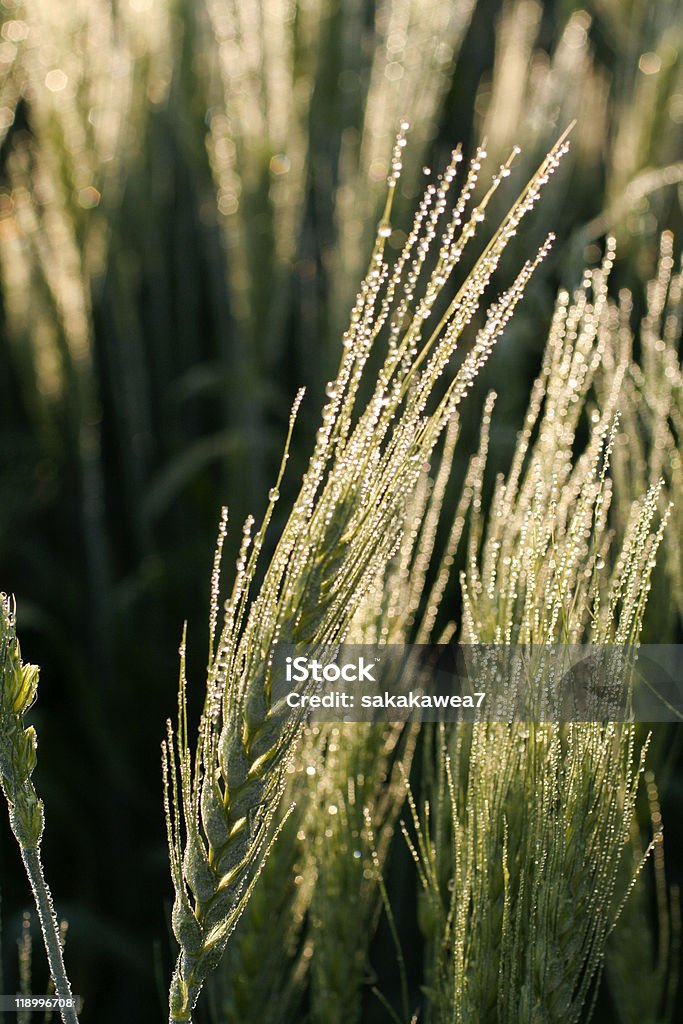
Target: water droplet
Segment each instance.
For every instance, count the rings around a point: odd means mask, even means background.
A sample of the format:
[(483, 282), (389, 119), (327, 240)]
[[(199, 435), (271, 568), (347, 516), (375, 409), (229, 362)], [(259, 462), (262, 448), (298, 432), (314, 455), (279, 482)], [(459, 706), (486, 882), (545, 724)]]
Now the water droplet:
[(270, 502), (275, 502), (279, 499), (280, 495), (279, 490), (275, 487), (270, 489), (268, 496)]

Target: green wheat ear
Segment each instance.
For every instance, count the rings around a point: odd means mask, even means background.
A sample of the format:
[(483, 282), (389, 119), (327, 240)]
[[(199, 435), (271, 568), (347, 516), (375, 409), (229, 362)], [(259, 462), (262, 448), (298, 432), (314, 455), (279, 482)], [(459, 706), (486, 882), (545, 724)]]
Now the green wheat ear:
[(25, 849), (38, 849), (44, 825), (43, 803), (37, 796), (31, 777), (37, 762), (35, 729), (24, 726), (24, 716), (31, 706), (36, 696), (39, 672), (38, 666), (23, 663), (16, 633), (14, 603), (3, 593), (0, 597), (0, 780), (9, 807), (11, 827), (21, 847)]
[(78, 1020), (74, 1006), (71, 989), (64, 965), (60, 933), (50, 893), (45, 879), (40, 852), (40, 845), (44, 827), (44, 809), (31, 778), (37, 762), (37, 738), (33, 726), (25, 726), (24, 717), (35, 700), (38, 685), (39, 667), (23, 663), (16, 628), (15, 604), (13, 600), (3, 593), (0, 597), (0, 785), (8, 804), (11, 828), (20, 848), (23, 862), (33, 893), (40, 921), (51, 974), (57, 996), (68, 1004), (60, 1010), (65, 1024), (77, 1024)]
[[(303, 724), (302, 718), (285, 719), (271, 706), (272, 662), (275, 644), (336, 644), (346, 640), (357, 612), (401, 547), (411, 498), (438, 443), (512, 315), (535, 268), (547, 252), (552, 238), (520, 269), (512, 285), (487, 304), (479, 327), (463, 355), (459, 350), (463, 333), (484, 304), (482, 298), (505, 250), (568, 147), (563, 135), (497, 227), (443, 313), (440, 297), (474, 239), (492, 197), (509, 173), (510, 160), (496, 171), (482, 199), (473, 199), (485, 152), (480, 148), (466, 171), (459, 197), (451, 204), (450, 192), (462, 159), (459, 150), (425, 193), (401, 251), (388, 249), (391, 205), (402, 166), (405, 125), (394, 148), (387, 198), (367, 276), (362, 282), (344, 339), (338, 376), (326, 386), (328, 398), (311, 460), (257, 594), (252, 593), (257, 564), (284, 470), (284, 460), (261, 528), (253, 535), (253, 519), (247, 521), (220, 637), (213, 639), (218, 617), (218, 564), (212, 589), (211, 648), (205, 704), (194, 754), (190, 749), (185, 708), (185, 680), (182, 666), (177, 732), (170, 727), (163, 754), (170, 861), (175, 894), (172, 925), (181, 950), (170, 987), (170, 1021), (189, 1021), (205, 980), (217, 964), (247, 902), (268, 851), (270, 827), (284, 789), (285, 773)], [(378, 351), (381, 367), (376, 377), (367, 380), (372, 350)], [(360, 400), (367, 390), (371, 396), (364, 408)], [(226, 530), (223, 519), (218, 551)], [(453, 373), (456, 352), (461, 362)]]

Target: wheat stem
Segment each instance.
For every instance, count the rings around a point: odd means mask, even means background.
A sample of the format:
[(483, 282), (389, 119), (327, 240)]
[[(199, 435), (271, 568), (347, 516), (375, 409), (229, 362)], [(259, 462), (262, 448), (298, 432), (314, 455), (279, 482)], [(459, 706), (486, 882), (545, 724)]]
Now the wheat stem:
[[(51, 975), (55, 986), (55, 994), (60, 1000), (73, 1001), (71, 986), (66, 972), (58, 923), (50, 891), (46, 881), (39, 848), (22, 848), (21, 852), (23, 863), (32, 889), (41, 927)], [(64, 1024), (78, 1024), (78, 1017), (74, 1007), (62, 1007), (60, 1011)]]

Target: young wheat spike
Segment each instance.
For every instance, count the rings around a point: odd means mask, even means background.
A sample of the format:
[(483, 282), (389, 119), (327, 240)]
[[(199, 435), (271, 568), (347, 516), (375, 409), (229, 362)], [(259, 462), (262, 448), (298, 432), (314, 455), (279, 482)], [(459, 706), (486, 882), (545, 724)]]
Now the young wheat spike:
[[(415, 726), (405, 731), (400, 723), (348, 723), (306, 727), (290, 772), (282, 807), (296, 805), (268, 858), (249, 903), (227, 947), (223, 961), (208, 983), (210, 998), (220, 1008), (221, 1024), (234, 1024), (245, 1019), (281, 1022), (291, 1019), (309, 975), (309, 1011), (312, 1023), (342, 1019), (349, 1024), (361, 1018), (363, 987), (369, 974), (368, 948), (376, 927), (380, 897), (376, 867), (383, 867), (404, 798), (401, 773), (409, 774), (417, 734)], [(406, 644), (425, 627), (417, 618), (427, 568), (434, 555), (438, 522), (459, 434), (457, 415), (448, 426), (434, 479), (425, 470), (408, 504), (408, 515), (399, 551), (362, 605), (349, 629), (347, 643)], [(355, 893), (356, 911), (350, 919), (339, 893)], [(376, 839), (374, 853), (369, 847), (365, 817), (367, 813)]]
[(656, 609), (658, 638), (677, 628), (683, 619), (683, 461), (681, 455), (681, 440), (683, 436), (683, 373), (679, 351), (683, 318), (683, 274), (674, 261), (674, 239), (669, 231), (661, 235), (659, 260), (655, 276), (648, 284), (646, 291), (647, 307), (638, 332), (639, 360), (633, 358), (636, 339), (630, 323), (633, 305), (631, 295), (625, 291), (621, 293), (618, 305), (610, 309), (611, 342), (607, 347), (597, 377), (599, 397), (613, 388), (615, 377), (623, 376), (619, 405), (622, 433), (630, 439), (628, 445), (617, 445), (612, 457), (617, 528), (622, 535), (629, 521), (633, 496), (664, 480), (663, 505), (673, 502), (671, 527), (664, 538), (663, 561), (667, 576), (664, 593), (664, 576), (660, 573), (658, 599)]
[(583, 1019), (591, 988), (601, 972), (606, 943), (626, 887), (619, 888), (622, 861), (629, 855), (624, 841), (634, 820), (636, 793), (645, 751), (636, 754), (634, 727), (594, 723), (572, 724), (482, 723), (442, 730), (432, 757), (433, 788), (422, 817), (410, 797), (415, 839), (405, 832), (416, 864), (420, 889), (420, 922), (428, 947), (427, 1019), (437, 1024), (477, 1022), (510, 1024), (535, 1019), (576, 1022)]
[(25, 728), (24, 717), (36, 698), (39, 667), (22, 662), (16, 627), (14, 604), (8, 596), (0, 593), (0, 786), (8, 803), (11, 828), (19, 846), (26, 873), (31, 885), (42, 929), (51, 974), (57, 996), (66, 1003), (60, 1011), (65, 1024), (77, 1024), (78, 1020), (74, 1006), (70, 984), (65, 970), (59, 929), (50, 893), (45, 880), (40, 852), (44, 823), (43, 803), (37, 796), (31, 777), (37, 762), (35, 729), (31, 726)]
[[(593, 722), (484, 723), (442, 732), (427, 764), (432, 776), (432, 797), (421, 817), (412, 801), (414, 837), (407, 836), (418, 871), (429, 969), (428, 1018), (436, 1022), (488, 1021), (509, 1024), (536, 1016), (578, 1023), (602, 970), (607, 939), (631, 887), (623, 869), (645, 751), (637, 752), (634, 725)], [(588, 272), (573, 298), (560, 294), (543, 363), (509, 474), (498, 479), (486, 524), (482, 523), (480, 495), (487, 443), (486, 419), (471, 489), (472, 511), (467, 567), (463, 573), (463, 639), (470, 643), (574, 644), (578, 643), (638, 645), (651, 574), (667, 515), (658, 520), (658, 487), (633, 504), (620, 550), (612, 555), (608, 515), (611, 493), (608, 465), (616, 434), (614, 415), (624, 371), (615, 373), (601, 410), (594, 410), (590, 437), (580, 457), (574, 457), (576, 432), (599, 361), (609, 342), (609, 310), (606, 281), (614, 256), (611, 242), (601, 269)], [(482, 959), (481, 950), (495, 953)]]
[[(498, 227), (442, 316), (436, 314), (437, 300), (485, 216), (486, 207), (507, 174), (507, 164), (499, 170), (484, 198), (471, 209), (471, 195), (485, 154), (480, 150), (471, 164), (459, 199), (449, 215), (448, 194), (461, 158), (457, 150), (443, 174), (427, 190), (402, 251), (393, 260), (386, 251), (391, 208), (406, 140), (405, 125), (394, 150), (387, 201), (368, 272), (353, 309), (337, 377), (327, 385), (328, 396), (310, 465), (256, 597), (250, 594), (264, 535), (277, 499), (287, 451), (261, 527), (253, 536), (253, 520), (246, 521), (232, 594), (227, 602), (222, 633), (210, 657), (205, 705), (194, 759), (190, 753), (185, 708), (184, 656), (181, 665), (177, 746), (171, 727), (163, 753), (171, 870), (176, 894), (172, 922), (181, 950), (170, 988), (170, 1021), (188, 1021), (207, 975), (216, 965), (257, 878), (269, 826), (283, 790), (285, 768), (302, 725), (302, 716), (276, 714), (271, 705), (271, 669), (275, 643), (333, 644), (345, 638), (356, 612), (400, 544), (407, 502), (441, 434), (474, 381), (513, 312), (551, 240), (519, 272), (512, 285), (487, 307), (485, 319), (455, 374), (440, 387), (464, 329), (470, 323), (506, 247), (568, 147), (564, 136), (554, 147)], [(381, 337), (387, 352), (365, 408), (358, 411), (369, 353)], [(436, 237), (435, 266), (430, 270), (425, 260)]]

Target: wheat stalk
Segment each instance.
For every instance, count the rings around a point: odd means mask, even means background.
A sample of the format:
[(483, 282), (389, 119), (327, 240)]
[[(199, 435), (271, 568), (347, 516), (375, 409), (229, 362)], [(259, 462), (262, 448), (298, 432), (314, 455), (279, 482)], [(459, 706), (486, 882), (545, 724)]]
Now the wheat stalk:
[(0, 594), (0, 786), (7, 801), (11, 828), (19, 846), (25, 870), (32, 889), (40, 921), (51, 974), (57, 996), (66, 1003), (60, 1010), (64, 1024), (78, 1024), (75, 1006), (63, 959), (61, 936), (50, 893), (45, 879), (40, 849), (44, 825), (44, 807), (37, 794), (31, 778), (37, 762), (37, 739), (33, 726), (25, 727), (24, 717), (36, 698), (39, 671), (38, 667), (22, 661), (16, 630), (15, 608), (6, 594)]
[[(176, 896), (172, 920), (181, 951), (170, 990), (170, 1020), (189, 1020), (206, 975), (215, 967), (254, 885), (272, 818), (283, 790), (284, 771), (302, 723), (298, 715), (285, 719), (270, 706), (270, 671), (275, 643), (334, 643), (344, 639), (358, 609), (400, 543), (407, 501), (443, 432), (523, 295), (524, 288), (549, 243), (521, 269), (512, 285), (488, 306), (485, 321), (454, 375), (436, 391), (508, 243), (567, 147), (562, 137), (502, 221), (443, 314), (437, 313), (437, 300), (484, 217), (487, 204), (509, 171), (504, 164), (481, 203), (468, 208), (483, 156), (480, 150), (469, 168), (462, 191), (449, 216), (447, 199), (461, 155), (456, 151), (442, 176), (428, 188), (404, 247), (393, 261), (388, 256), (389, 218), (406, 139), (401, 134), (395, 148), (386, 204), (368, 274), (354, 305), (338, 374), (327, 388), (329, 398), (309, 467), (256, 597), (251, 596), (252, 581), (286, 463), (287, 451), (261, 528), (252, 536), (252, 521), (246, 523), (235, 580), (220, 637), (211, 651), (205, 704), (194, 761), (190, 755), (185, 710), (184, 656), (182, 660), (177, 760), (172, 729), (164, 746), (170, 858)], [(360, 409), (360, 394), (369, 353), (379, 338), (385, 338), (386, 355), (366, 406)], [(431, 271), (425, 261), (439, 224), (443, 223)]]
[[(322, 1022), (342, 1013), (348, 1022), (359, 1017), (362, 985), (369, 972), (367, 957), (379, 910), (379, 869), (384, 864), (404, 795), (399, 772), (409, 773), (417, 731), (412, 727), (403, 734), (401, 723), (345, 723), (332, 726), (318, 725), (306, 728), (289, 777), (282, 807), (296, 805), (266, 863), (251, 898), (209, 987), (210, 999), (217, 1006), (216, 1017), (230, 1021), (249, 1018), (286, 1019), (309, 976), (309, 1012), (313, 1020)], [(435, 552), (436, 533), (459, 434), (458, 416), (448, 426), (434, 481), (425, 470), (408, 504), (409, 510), (400, 549), (357, 613), (347, 636), (347, 643), (404, 644), (417, 634), (428, 635), (418, 615), (426, 572)], [(354, 893), (356, 911), (350, 918), (338, 893)], [(365, 820), (367, 816), (376, 839), (372, 849)]]
[[(487, 723), (442, 730), (426, 762), (433, 782), (421, 815), (410, 793), (413, 833), (404, 830), (417, 867), (421, 894), (421, 923), (427, 946), (428, 1021), (514, 1021), (539, 1017), (575, 1021), (582, 1019), (602, 968), (607, 940), (633, 884), (625, 844), (634, 824), (635, 800), (646, 749), (637, 752), (633, 725), (586, 723)], [(487, 520), (483, 520), (481, 497), (492, 402), (484, 419), (480, 449), (473, 461), (469, 549), (462, 577), (464, 642), (545, 645), (563, 643), (638, 644), (654, 564), (667, 516), (658, 516), (659, 485), (632, 505), (619, 550), (613, 553), (608, 517), (612, 489), (607, 470), (616, 434), (614, 421), (625, 365), (612, 378), (602, 409), (593, 411), (589, 441), (578, 459), (574, 455), (577, 428), (600, 360), (612, 341), (607, 327), (614, 324), (606, 291), (614, 253), (610, 242), (602, 268), (588, 272), (573, 297), (560, 293), (543, 363), (508, 475), (498, 477)]]
[(618, 303), (611, 305), (603, 329), (609, 331), (613, 341), (606, 348), (596, 379), (599, 400), (614, 387), (616, 378), (621, 381), (619, 402), (620, 434), (612, 458), (615, 498), (616, 527), (622, 537), (630, 519), (632, 496), (663, 481), (661, 500), (662, 508), (672, 501), (672, 523), (664, 538), (663, 560), (669, 594), (656, 605), (661, 629), (662, 617), (683, 619), (683, 552), (681, 548), (683, 487), (683, 467), (679, 444), (683, 435), (683, 379), (679, 351), (683, 313), (683, 279), (680, 268), (675, 267), (673, 254), (674, 240), (670, 231), (661, 235), (659, 258), (655, 275), (646, 288), (647, 307), (638, 330), (639, 360), (633, 356), (636, 339), (630, 322), (633, 304), (630, 293), (622, 290)]
[(441, 731), (437, 743), (433, 788), (421, 816), (412, 802), (414, 838), (406, 832), (420, 882), (420, 923), (427, 942), (427, 1021), (464, 1023), (470, 1020), (513, 1022), (542, 1015), (551, 1020), (579, 1021), (585, 1009), (591, 989), (602, 967), (605, 946), (625, 890), (617, 887), (625, 851), (624, 838), (634, 819), (636, 791), (645, 751), (634, 754), (634, 728), (609, 725), (572, 726), (492, 723)]

